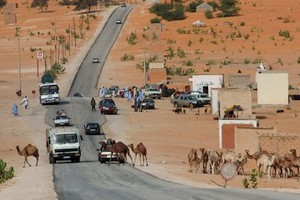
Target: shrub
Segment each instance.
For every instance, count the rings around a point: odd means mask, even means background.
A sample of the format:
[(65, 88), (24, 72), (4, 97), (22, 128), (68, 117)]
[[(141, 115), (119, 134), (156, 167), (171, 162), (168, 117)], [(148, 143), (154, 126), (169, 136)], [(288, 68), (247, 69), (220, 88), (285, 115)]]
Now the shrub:
[(214, 65), (217, 63), (213, 60), (208, 60), (206, 63), (207, 66)]
[(130, 36), (126, 38), (127, 42), (131, 45), (133, 45), (137, 44), (137, 37), (136, 33), (132, 32), (131, 32)]
[(168, 21), (181, 20), (185, 19), (184, 8), (184, 6), (179, 5), (181, 4), (176, 4), (178, 5), (174, 7), (173, 5), (169, 4), (161, 4), (155, 3), (149, 10), (150, 12), (155, 14), (159, 16)]
[(213, 12), (209, 10), (206, 10), (208, 11), (204, 11), (206, 12), (204, 13), (206, 18), (208, 19), (212, 19), (213, 17)]
[(153, 23), (151, 24), (156, 23), (160, 23), (161, 21), (157, 16), (156, 18), (152, 18), (150, 21), (150, 23)]
[(193, 64), (191, 60), (186, 60), (188, 61), (183, 61), (182, 65), (183, 63), (183, 66), (193, 66)]
[(250, 62), (250, 60), (248, 59), (244, 59), (243, 63), (245, 64), (249, 64)]
[(10, 169), (8, 170), (5, 169), (7, 165), (6, 162), (5, 163), (3, 159), (0, 159), (0, 183), (3, 183), (8, 180), (13, 178), (14, 176), (14, 168), (12, 167), (8, 168)]
[(187, 57), (186, 56), (186, 52), (185, 54), (184, 50), (179, 47), (178, 47), (177, 51), (177, 55), (181, 58)]
[(129, 55), (125, 53), (120, 59), (120, 60), (126, 62), (124, 61), (133, 60), (136, 58), (132, 55)]
[(292, 37), (290, 35), (290, 32), (286, 30), (287, 31), (284, 31), (280, 30), (279, 32), (279, 36), (281, 36), (288, 39), (288, 38)]

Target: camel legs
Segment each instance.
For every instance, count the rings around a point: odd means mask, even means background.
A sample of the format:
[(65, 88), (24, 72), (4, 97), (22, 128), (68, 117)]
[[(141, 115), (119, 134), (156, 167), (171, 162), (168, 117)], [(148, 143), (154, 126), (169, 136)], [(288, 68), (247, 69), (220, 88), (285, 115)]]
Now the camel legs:
[(142, 157), (145, 158), (146, 162), (146, 166), (148, 166), (147, 156), (145, 155)]
[(26, 161), (30, 167), (31, 166), (27, 159), (27, 156), (25, 156), (25, 158), (23, 168), (25, 167)]
[(40, 158), (36, 157), (36, 166), (38, 166), (38, 163), (39, 159)]
[(131, 156), (128, 150), (128, 156), (130, 157), (132, 165), (134, 166), (136, 164), (134, 164)]
[(135, 166), (136, 161), (137, 153), (135, 153), (134, 164)]

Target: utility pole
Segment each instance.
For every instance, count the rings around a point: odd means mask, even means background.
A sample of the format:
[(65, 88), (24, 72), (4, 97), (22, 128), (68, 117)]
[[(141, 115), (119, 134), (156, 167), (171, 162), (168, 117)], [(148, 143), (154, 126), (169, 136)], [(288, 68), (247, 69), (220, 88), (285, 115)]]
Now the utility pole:
[(144, 43), (144, 85), (145, 87), (147, 83), (147, 79), (146, 64), (146, 46)]
[(22, 96), (22, 91), (21, 76), (21, 63), (20, 48), (20, 40), (18, 36), (18, 59), (19, 73), (19, 88), (20, 94), (19, 92), (20, 96)]

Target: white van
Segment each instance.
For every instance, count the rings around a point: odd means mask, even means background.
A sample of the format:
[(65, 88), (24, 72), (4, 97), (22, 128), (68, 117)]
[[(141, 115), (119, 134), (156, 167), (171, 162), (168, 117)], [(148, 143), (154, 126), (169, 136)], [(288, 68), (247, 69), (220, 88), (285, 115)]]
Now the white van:
[(196, 98), (202, 102), (204, 104), (210, 104), (210, 96), (209, 98), (208, 94), (204, 93), (202, 93), (199, 91), (189, 91), (191, 92), (187, 92), (187, 94), (192, 94), (190, 95), (196, 96)]

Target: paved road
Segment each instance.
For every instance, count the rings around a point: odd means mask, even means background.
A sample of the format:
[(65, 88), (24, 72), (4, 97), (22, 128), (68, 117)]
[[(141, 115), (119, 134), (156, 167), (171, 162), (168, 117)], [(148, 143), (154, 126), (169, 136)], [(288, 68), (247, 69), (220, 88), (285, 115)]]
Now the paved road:
[[(300, 199), (300, 195), (264, 191), (252, 190), (216, 189), (201, 189), (177, 184), (162, 180), (139, 170), (127, 164), (123, 165), (113, 164), (109, 166), (98, 162), (97, 153), (98, 144), (99, 140), (104, 139), (105, 136), (87, 136), (83, 134), (84, 139), (82, 143), (82, 154), (81, 163), (59, 162), (54, 165), (54, 177), (55, 189), (60, 200), (84, 200), (88, 199), (115, 200), (132, 200), (143, 199), (147, 200), (160, 199), (165, 200), (170, 199), (175, 200), (212, 199), (219, 200), (262, 199), (279, 200), (286, 199), (293, 200)], [(115, 24), (115, 20), (118, 18), (124, 19), (130, 8), (119, 8), (112, 16), (101, 36), (92, 48), (80, 68), (69, 94), (70, 95), (76, 92), (82, 93), (85, 96), (95, 96), (97, 93), (95, 86), (98, 79), (98, 75), (101, 71), (101, 65), (91, 64), (91, 59), (98, 56), (103, 63), (110, 48), (118, 34), (120, 27)], [(60, 109), (65, 109), (71, 118), (71, 122), (74, 126), (78, 126), (83, 132), (83, 124), (89, 121), (97, 121), (101, 124), (105, 123), (105, 118), (98, 112), (91, 112), (90, 98), (64, 97), (60, 105), (49, 105), (47, 114), (45, 120), (48, 125), (54, 126), (52, 118), (55, 116), (55, 112)], [(111, 121), (115, 117), (119, 115), (111, 116)]]

